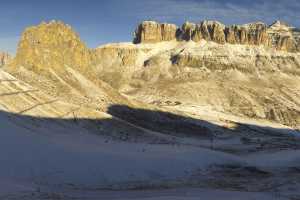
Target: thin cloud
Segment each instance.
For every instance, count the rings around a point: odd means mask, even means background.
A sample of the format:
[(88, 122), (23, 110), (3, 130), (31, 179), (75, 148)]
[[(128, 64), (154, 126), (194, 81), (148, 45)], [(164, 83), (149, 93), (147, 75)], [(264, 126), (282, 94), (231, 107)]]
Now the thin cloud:
[(139, 11), (136, 14), (141, 18), (145, 18), (145, 16), (161, 21), (180, 21), (184, 20), (199, 21), (205, 19), (214, 19), (219, 20), (225, 23), (245, 23), (253, 21), (263, 21), (270, 24), (273, 21), (278, 19), (286, 21), (294, 25), (300, 26), (300, 16), (299, 12), (300, 8), (300, 1), (296, 0), (275, 0), (271, 1), (265, 0), (266, 1), (258, 0), (248, 1), (244, 3), (237, 3), (237, 1), (211, 0), (169, 0), (159, 1), (161, 0), (154, 0), (146, 2), (136, 2), (135, 6), (140, 7)]

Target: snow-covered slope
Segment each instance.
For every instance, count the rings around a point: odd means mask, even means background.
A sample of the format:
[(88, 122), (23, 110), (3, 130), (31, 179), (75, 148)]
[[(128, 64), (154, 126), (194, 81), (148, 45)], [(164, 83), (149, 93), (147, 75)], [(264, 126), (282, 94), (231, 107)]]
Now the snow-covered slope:
[[(73, 104), (59, 100), (53, 101), (51, 97), (29, 85), (0, 70), (0, 164), (0, 198), (11, 199), (35, 199), (59, 198), (63, 195), (68, 195), (72, 198), (82, 197), (83, 191), (86, 197), (104, 196), (108, 199), (119, 199), (103, 190), (119, 190), (114, 193), (127, 196), (136, 195), (143, 199), (163, 199), (181, 196), (171, 191), (158, 191), (150, 195), (143, 193), (128, 194), (120, 191), (129, 189), (148, 188), (182, 187), (189, 186), (211, 188), (206, 190), (186, 190), (192, 193), (185, 199), (194, 199), (197, 194), (206, 197), (212, 196), (211, 189), (220, 187), (215, 184), (223, 180), (216, 175), (220, 173), (227, 174), (228, 168), (239, 169), (244, 173), (257, 173), (258, 167), (265, 169), (258, 160), (266, 158), (250, 152), (261, 151), (258, 146), (264, 143), (265, 148), (275, 151), (279, 148), (291, 149), (297, 146), (297, 139), (292, 135), (297, 133), (287, 127), (276, 127), (271, 124), (264, 128), (262, 123), (237, 124), (242, 121), (221, 113), (217, 114), (220, 118), (213, 117), (216, 113), (204, 115), (199, 108), (196, 114), (191, 107), (170, 108), (164, 107), (171, 113), (165, 113), (161, 111), (130, 109), (120, 106), (111, 107), (109, 114)], [(157, 128), (145, 125), (142, 117), (148, 119), (147, 123), (164, 127), (168, 122), (170, 127), (175, 126), (174, 131), (197, 125), (201, 131), (215, 132), (216, 136), (212, 138), (174, 134), (173, 136), (164, 131), (159, 132)], [(247, 200), (248, 195), (242, 192), (238, 193), (219, 191), (221, 196), (231, 199), (232, 195), (237, 195)], [(299, 163), (295, 161), (292, 166), (284, 165), (267, 168), (270, 172), (287, 167), (297, 167)], [(272, 195), (265, 193), (252, 193), (252, 197), (272, 198)], [(185, 113), (185, 118), (179, 115), (175, 110)], [(177, 130), (176, 125), (179, 120), (182, 127)], [(278, 143), (277, 139), (281, 140), (278, 146), (271, 146)], [(242, 137), (249, 140), (244, 144)], [(224, 122), (222, 118), (232, 119)], [(284, 147), (279, 145), (289, 143)], [(193, 115), (194, 119), (188, 117)], [(194, 129), (185, 129), (191, 131)], [(254, 171), (248, 170), (254, 168)]]
[[(120, 91), (135, 99), (152, 104), (161, 105), (178, 103), (183, 105), (190, 104), (210, 106), (218, 111), (236, 115), (241, 115), (252, 118), (269, 120), (295, 128), (299, 128), (300, 120), (299, 95), (300, 76), (299, 66), (300, 60), (299, 53), (290, 53), (269, 49), (262, 46), (219, 44), (202, 40), (198, 42), (178, 42), (174, 41), (151, 44), (128, 45), (130, 44), (107, 45), (97, 49), (100, 56), (109, 49), (110, 57), (102, 56), (98, 66), (104, 80)], [(123, 64), (122, 60), (131, 61)]]
[[(60, 123), (71, 124), (75, 122), (61, 120), (54, 122), (50, 119), (37, 119), (26, 116), (21, 116), (0, 111), (0, 164), (0, 198), (48, 199), (51, 195), (53, 199), (66, 195), (72, 197), (93, 197), (106, 196), (107, 199), (120, 199), (104, 191), (114, 189), (116, 194), (122, 194), (121, 190), (143, 188), (158, 188), (186, 186), (190, 185), (207, 187), (212, 183), (206, 182), (211, 177), (210, 171), (219, 166), (234, 166), (241, 167), (254, 166), (252, 160), (210, 149), (185, 145), (129, 143), (111, 140), (107, 137), (80, 132), (76, 126), (68, 126), (60, 127)], [(141, 199), (168, 199), (173, 196), (179, 198), (181, 194), (177, 194), (171, 191), (157, 191), (151, 195), (144, 193), (130, 194), (122, 192), (129, 199), (131, 195), (139, 195)], [(195, 199), (197, 194), (206, 197), (217, 197), (212, 190), (192, 190), (186, 199)], [(33, 131), (38, 123), (30, 124), (30, 121), (45, 120), (50, 131)], [(230, 199), (235, 195), (244, 199), (248, 198), (246, 193), (238, 192), (231, 192), (218, 191), (223, 194), (225, 199)], [(252, 197), (263, 197), (267, 199), (272, 199), (272, 194), (252, 193)], [(28, 120), (26, 127), (18, 125), (23, 120)], [(299, 162), (292, 166), (299, 166)], [(54, 131), (58, 129), (62, 132)]]
[[(27, 116), (21, 116), (0, 111), (0, 164), (0, 183), (1, 187), (0, 192), (0, 198), (6, 195), (21, 192), (36, 191), (38, 187), (49, 191), (56, 186), (76, 188), (104, 188), (125, 189), (141, 187), (159, 187), (165, 183), (182, 184), (181, 181), (191, 176), (199, 170), (205, 170), (212, 165), (237, 164), (245, 163), (236, 156), (201, 148), (184, 146), (139, 144), (113, 141), (106, 137), (80, 132), (78, 128), (73, 121), (49, 119), (38, 119)], [(33, 131), (37, 125), (44, 125), (38, 120), (47, 122), (46, 128), (52, 131)], [(25, 119), (27, 122), (26, 127), (20, 125)], [(65, 124), (63, 129), (61, 124)]]

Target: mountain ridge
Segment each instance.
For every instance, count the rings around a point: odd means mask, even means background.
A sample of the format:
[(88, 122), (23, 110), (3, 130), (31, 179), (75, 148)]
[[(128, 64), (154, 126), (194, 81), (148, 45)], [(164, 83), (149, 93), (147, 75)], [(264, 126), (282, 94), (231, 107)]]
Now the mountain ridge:
[(275, 48), (273, 49), (294, 52), (300, 52), (299, 32), (298, 29), (296, 29), (283, 22), (277, 21), (270, 25), (268, 25), (262, 22), (257, 22), (240, 25), (233, 25), (227, 26), (218, 21), (211, 21), (205, 20), (198, 23), (185, 22), (179, 29), (175, 24), (161, 23), (154, 21), (145, 21), (140, 24), (136, 30), (135, 33), (134, 43), (152, 43), (164, 41), (170, 41), (174, 40), (181, 41), (191, 41), (198, 42), (203, 39), (209, 41), (213, 41), (222, 44), (226, 43), (235, 44), (258, 45), (262, 45), (269, 48)]

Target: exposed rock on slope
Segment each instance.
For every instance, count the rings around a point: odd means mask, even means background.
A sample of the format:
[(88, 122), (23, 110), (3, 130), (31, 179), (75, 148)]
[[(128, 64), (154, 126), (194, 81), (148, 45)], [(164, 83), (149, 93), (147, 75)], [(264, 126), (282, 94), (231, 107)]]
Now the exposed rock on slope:
[(107, 82), (115, 88), (120, 88), (124, 82), (127, 82), (129, 77), (137, 70), (136, 67), (138, 64), (140, 58), (146, 51), (147, 53), (147, 48), (135, 48), (135, 46), (129, 44), (127, 45), (106, 45), (102, 47), (95, 49), (96, 56), (97, 60), (97, 64), (96, 67), (98, 71), (102, 71), (99, 74), (99, 78)]
[(12, 58), (8, 53), (4, 52), (0, 52), (0, 66), (3, 66), (9, 63), (12, 59)]
[(196, 68), (209, 70), (213, 72), (217, 70), (222, 70), (224, 71), (233, 69), (250, 74), (270, 75), (279, 72), (285, 73), (291, 75), (300, 75), (300, 58), (299, 54), (288, 53), (277, 51), (270, 51), (258, 46), (254, 46), (250, 48), (244, 45), (232, 45), (228, 44), (224, 45), (220, 45), (206, 42), (201, 45), (193, 44), (179, 53), (172, 57), (173, 64), (178, 66)]
[[(99, 77), (107, 82), (115, 88), (122, 90), (127, 90), (129, 86), (128, 85), (129, 83), (133, 83), (133, 76), (138, 75), (137, 72), (141, 70), (145, 70), (145, 67), (150, 64), (147, 60), (153, 56), (169, 50), (173, 49), (177, 46), (177, 42), (159, 42), (161, 43), (149, 44), (139, 44), (125, 43), (109, 44), (99, 47), (95, 49), (97, 61), (96, 60), (97, 65), (95, 67), (99, 73)], [(135, 85), (139, 85), (139, 80), (133, 84)], [(164, 67), (161, 68), (156, 70), (164, 70)], [(155, 77), (157, 73), (152, 73)]]

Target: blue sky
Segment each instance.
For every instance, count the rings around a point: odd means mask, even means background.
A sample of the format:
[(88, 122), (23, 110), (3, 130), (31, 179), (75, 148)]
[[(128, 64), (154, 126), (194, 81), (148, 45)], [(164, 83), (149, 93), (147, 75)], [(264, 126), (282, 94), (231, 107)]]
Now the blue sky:
[(206, 19), (218, 20), (226, 24), (240, 24), (255, 21), (262, 21), (269, 23), (277, 19), (283, 20), (297, 27), (300, 27), (300, 0), (1, 0), (0, 13), (0, 50), (8, 51), (11, 53), (15, 53), (18, 40), (25, 27), (38, 24), (42, 21), (48, 21), (54, 19), (63, 21), (69, 24), (78, 32), (82, 39), (89, 47), (93, 48), (102, 44), (112, 42), (131, 41), (133, 32), (136, 26), (140, 21), (152, 19), (164, 22), (170, 22), (180, 25), (187, 20), (197, 22)]

